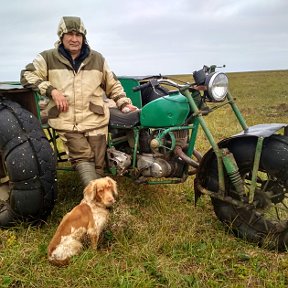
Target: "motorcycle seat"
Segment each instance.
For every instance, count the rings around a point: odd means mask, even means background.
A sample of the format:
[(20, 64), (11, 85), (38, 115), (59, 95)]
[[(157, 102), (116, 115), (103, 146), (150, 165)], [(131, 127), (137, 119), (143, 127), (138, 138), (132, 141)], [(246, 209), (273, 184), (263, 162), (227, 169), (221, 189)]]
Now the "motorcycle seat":
[(132, 111), (134, 112), (125, 113), (121, 112), (118, 108), (109, 108), (110, 112), (110, 116), (109, 125), (110, 127), (119, 128), (124, 128), (128, 129), (133, 127), (140, 123), (140, 110)]

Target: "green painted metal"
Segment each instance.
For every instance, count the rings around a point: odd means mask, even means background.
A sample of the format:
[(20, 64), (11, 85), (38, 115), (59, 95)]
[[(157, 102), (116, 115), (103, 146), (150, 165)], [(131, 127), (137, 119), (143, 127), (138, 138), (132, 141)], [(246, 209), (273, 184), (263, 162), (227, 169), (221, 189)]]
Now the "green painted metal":
[(34, 98), (35, 104), (36, 102), (37, 117), (40, 121), (41, 126), (44, 128), (43, 125), (45, 126), (45, 125), (47, 126), (48, 124), (43, 124), (42, 121), (41, 117), (40, 108), (39, 103), (38, 105), (40, 98), (40, 94), (37, 92), (33, 92)]
[(198, 120), (200, 125), (204, 131), (209, 142), (212, 147), (214, 152), (215, 152), (217, 159), (218, 177), (219, 189), (223, 194), (225, 190), (224, 173), (222, 158), (222, 155), (220, 150), (211, 133), (199, 109), (190, 93), (187, 89), (184, 89), (180, 92), (185, 96), (186, 96), (189, 102), (191, 109), (194, 113), (198, 115)]
[(109, 170), (113, 176), (116, 176), (117, 174), (117, 168), (115, 167), (110, 167)]
[(127, 96), (128, 97), (130, 98), (133, 104), (134, 105), (140, 109), (141, 107), (142, 109), (142, 104), (141, 91), (137, 91), (135, 92), (133, 91), (133, 87), (139, 86), (140, 84), (136, 79), (128, 77), (120, 77), (118, 78), (122, 85)]
[(140, 119), (141, 125), (144, 127), (156, 128), (165, 127), (171, 127), (176, 126), (183, 125), (190, 111), (189, 103), (185, 97), (179, 93), (178, 94), (172, 95), (164, 96), (153, 101), (149, 103), (143, 107), (141, 112)]
[[(191, 126), (181, 126), (173, 127), (165, 129), (154, 138), (159, 144), (159, 146), (167, 148), (170, 150), (174, 150), (176, 144), (176, 140), (175, 135), (171, 132), (175, 131), (184, 130), (189, 130), (193, 129), (193, 125), (189, 125)], [(167, 147), (162, 145), (162, 139), (164, 139), (166, 135), (169, 135), (171, 139), (171, 147)]]
[(249, 203), (251, 204), (253, 201), (256, 188), (257, 181), (256, 183), (259, 167), (262, 150), (264, 138), (263, 137), (259, 137), (257, 142), (255, 154), (254, 159), (253, 169), (252, 174), (252, 178), (249, 193)]
[(244, 188), (243, 181), (240, 175), (238, 166), (232, 153), (226, 148), (222, 148), (221, 151), (222, 153), (222, 157), (225, 169), (233, 185), (240, 196), (243, 196), (244, 194)]
[[(199, 129), (199, 125), (200, 123), (197, 117), (192, 117), (192, 119), (190, 115), (190, 119), (189, 123), (193, 125), (193, 129), (191, 134), (188, 140), (188, 147), (187, 152), (186, 154), (190, 157), (192, 157)], [(191, 96), (194, 100), (194, 101), (198, 108), (201, 104), (200, 105), (201, 100), (201, 96), (199, 92), (197, 91), (193, 91), (195, 92), (192, 92)], [(200, 95), (200, 100), (199, 98)]]
[(199, 121), (197, 117), (193, 122), (192, 124), (193, 126), (192, 132), (189, 140), (188, 143), (187, 155), (190, 157), (192, 157), (192, 156), (196, 141), (199, 129)]
[(134, 145), (133, 154), (132, 167), (135, 168), (136, 168), (137, 154), (139, 142), (139, 138), (140, 132), (138, 131), (140, 131), (138, 127), (136, 127), (133, 129), (134, 137)]
[(153, 181), (148, 181), (145, 183), (151, 185), (166, 184), (178, 184), (184, 182), (180, 179), (174, 179), (170, 180), (164, 180), (160, 181), (162, 180), (156, 181), (157, 180)]
[(227, 98), (231, 107), (243, 130), (245, 131), (249, 128), (248, 127), (246, 123), (245, 120), (237, 106), (231, 94), (228, 91), (227, 96)]

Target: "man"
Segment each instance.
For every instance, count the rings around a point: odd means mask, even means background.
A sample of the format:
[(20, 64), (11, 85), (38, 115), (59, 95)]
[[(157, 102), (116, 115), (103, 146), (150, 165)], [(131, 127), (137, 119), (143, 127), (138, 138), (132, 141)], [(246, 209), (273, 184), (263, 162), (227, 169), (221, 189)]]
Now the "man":
[(48, 122), (51, 127), (55, 129), (62, 140), (69, 158), (79, 174), (85, 187), (93, 179), (102, 177), (105, 160), (106, 142), (108, 132), (109, 110), (103, 99), (107, 97), (113, 99), (120, 110), (126, 113), (137, 109), (126, 96), (121, 84), (109, 68), (105, 59), (101, 54), (91, 49), (86, 40), (86, 30), (80, 17), (62, 17), (59, 24), (58, 31), (59, 40), (55, 43), (55, 48), (41, 52), (32, 63), (28, 64), (25, 69), (21, 71), (21, 82), (24, 87), (30, 88), (49, 98), (47, 108)]

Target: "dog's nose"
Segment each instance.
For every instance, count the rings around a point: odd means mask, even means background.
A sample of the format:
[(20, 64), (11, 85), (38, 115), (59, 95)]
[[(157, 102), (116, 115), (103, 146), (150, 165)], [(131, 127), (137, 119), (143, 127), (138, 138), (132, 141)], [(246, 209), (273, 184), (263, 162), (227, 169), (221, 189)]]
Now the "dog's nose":
[(109, 198), (109, 202), (113, 204), (117, 201), (115, 200), (112, 196), (110, 200)]
[(110, 206), (114, 204), (116, 201), (113, 197), (109, 197), (107, 200), (107, 204)]

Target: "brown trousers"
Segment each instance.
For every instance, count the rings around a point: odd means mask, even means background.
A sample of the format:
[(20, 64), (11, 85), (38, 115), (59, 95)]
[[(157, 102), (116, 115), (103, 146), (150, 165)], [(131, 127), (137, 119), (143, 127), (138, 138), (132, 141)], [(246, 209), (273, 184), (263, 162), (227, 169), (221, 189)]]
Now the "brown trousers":
[(90, 162), (94, 162), (96, 171), (97, 174), (104, 175), (104, 171), (103, 170), (105, 165), (106, 145), (107, 141), (108, 127), (97, 129), (87, 132), (67, 132), (57, 131), (57, 133), (63, 142), (66, 152), (72, 165), (82, 161)]

